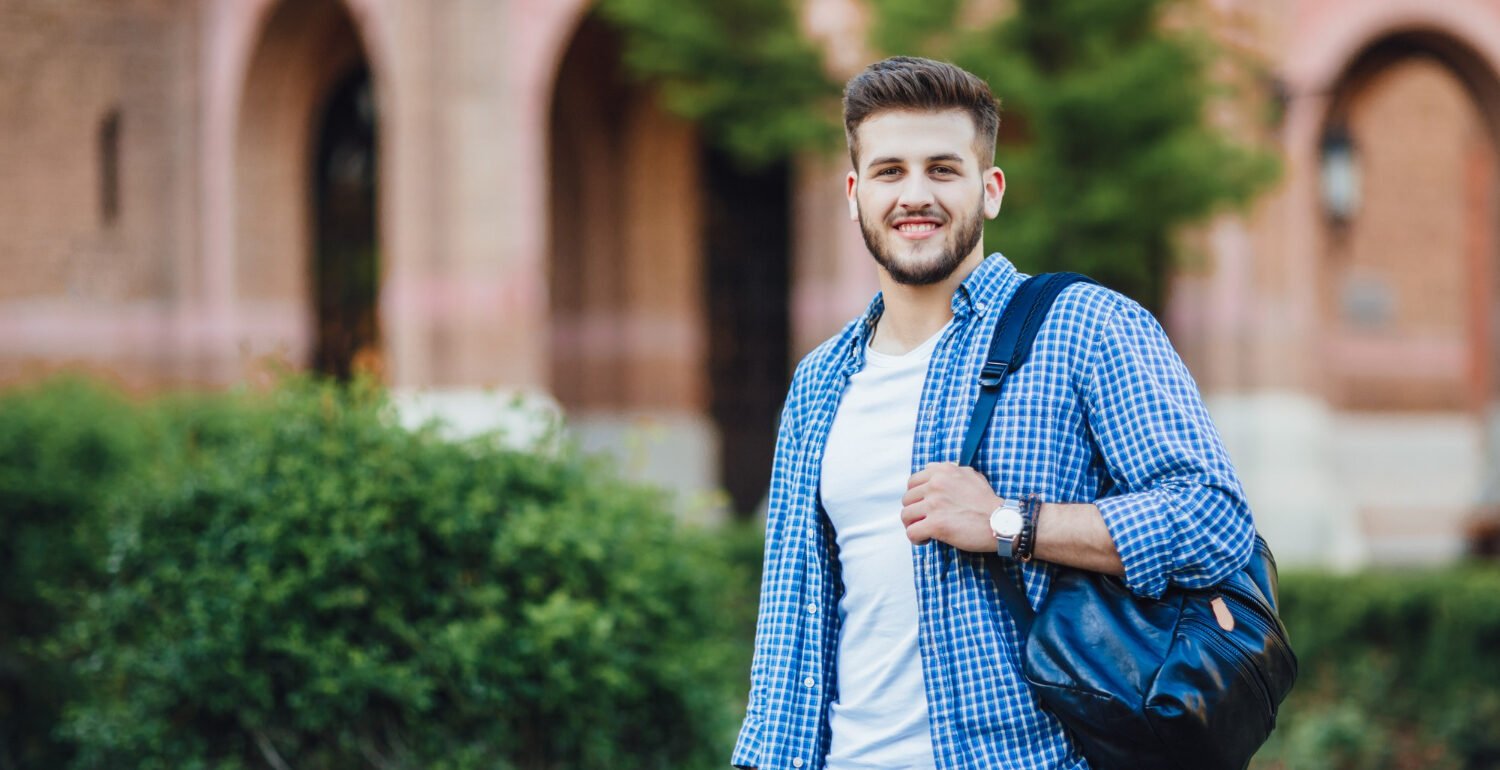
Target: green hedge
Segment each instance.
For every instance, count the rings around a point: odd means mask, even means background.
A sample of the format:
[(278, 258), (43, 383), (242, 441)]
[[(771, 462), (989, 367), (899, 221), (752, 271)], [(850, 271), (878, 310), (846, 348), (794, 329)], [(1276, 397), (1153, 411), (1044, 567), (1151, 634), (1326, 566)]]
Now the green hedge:
[(1303, 573), (1285, 574), (1282, 581), (1283, 616), (1301, 663), (1301, 678), (1279, 714), (1278, 728), (1253, 765), (1260, 770), (1318, 768), (1337, 770), (1491, 770), (1500, 766), (1500, 566), (1469, 565), (1437, 571), (1386, 571), (1344, 576)]
[[(745, 689), (761, 544), (754, 527), (705, 533), (678, 526), (654, 493), (622, 482), (596, 462), (558, 445), (523, 453), (489, 438), (460, 442), (399, 428), (380, 391), (293, 381), (270, 393), (180, 397), (136, 404), (96, 385), (67, 381), (0, 395), (0, 768), (224, 768), (285, 766), (299, 768), (703, 768), (724, 766)], [(1473, 564), (1432, 572), (1384, 572), (1346, 576), (1290, 572), (1282, 578), (1284, 613), (1303, 674), (1254, 768), (1381, 770), (1500, 768), (1500, 568)]]
[[(50, 558), (6, 559), (1, 624), (47, 609), (53, 622), (28, 629), (24, 643), (0, 638), (1, 656), (29, 655), (62, 677), (16, 685), (18, 705), (46, 690), (57, 695), (21, 735), (54, 737), (52, 741), (0, 744), (0, 766), (100, 768), (379, 767), (428, 768), (678, 768), (722, 765), (743, 693), (748, 657), (745, 606), (754, 603), (743, 535), (729, 538), (679, 527), (657, 494), (619, 481), (609, 469), (564, 447), (514, 451), (493, 437), (460, 442), (398, 427), (385, 397), (374, 389), (294, 382), (270, 394), (178, 399), (137, 407), (77, 384), (11, 395), (0, 401), (0, 435), (37, 450), (2, 453), (7, 544), (33, 542), (37, 554), (71, 553), (76, 570)], [(63, 586), (38, 598), (26, 585)], [(33, 534), (11, 540), (16, 527)]]
[(52, 730), (74, 685), (69, 668), (47, 655), (41, 646), (66, 620), (59, 599), (88, 589), (100, 575), (103, 533), (98, 516), (113, 494), (137, 475), (149, 450), (142, 422), (121, 397), (78, 380), (63, 380), (0, 397), (0, 768), (53, 767), (67, 758), (67, 748), (52, 737)]

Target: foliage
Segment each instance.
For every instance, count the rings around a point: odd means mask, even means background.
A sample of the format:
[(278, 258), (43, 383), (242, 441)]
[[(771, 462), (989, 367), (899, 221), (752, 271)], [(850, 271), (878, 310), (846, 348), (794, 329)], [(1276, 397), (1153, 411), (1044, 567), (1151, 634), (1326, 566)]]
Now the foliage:
[(839, 88), (824, 73), (820, 51), (801, 34), (793, 5), (787, 0), (717, 0), (709, 4), (695, 0), (601, 0), (600, 13), (625, 33), (625, 63), (633, 74), (658, 86), (667, 109), (703, 125), (707, 138), (749, 167), (759, 167), (808, 148), (834, 148), (841, 134), (835, 118)]
[(1017, 0), (1015, 11), (978, 30), (956, 33), (961, 4), (950, 0), (929, 5), (919, 14), (899, 0), (877, 0), (881, 19), (900, 22), (876, 25), (877, 41), (884, 50), (922, 53), (951, 60), (989, 81), (1004, 103), (999, 159), (1009, 181), (1004, 213), (986, 232), (987, 249), (1003, 251), (1028, 271), (1072, 270), (1087, 273), (1160, 312), (1174, 250), (1173, 233), (1228, 204), (1244, 204), (1276, 176), (1272, 156), (1232, 140), (1207, 122), (1207, 111), (1217, 94), (1208, 74), (1216, 55), (1210, 41), (1164, 23), (1163, 13), (1180, 4), (1171, 0), (1123, 0), (1106, 4), (1085, 0)]
[(1500, 766), (1500, 656), (1500, 569), (1490, 565), (1423, 573), (1387, 572), (1345, 576), (1290, 574), (1282, 582), (1283, 615), (1301, 663), (1301, 679), (1280, 712), (1278, 729), (1252, 766), (1261, 770), (1316, 767), (1338, 770), (1476, 770)]
[[(1271, 155), (1235, 141), (1208, 122), (1208, 108), (1224, 95), (1210, 78), (1210, 66), (1224, 62), (1210, 42), (1162, 19), (1165, 12), (1183, 7), (1181, 0), (1017, 0), (1011, 13), (977, 24), (963, 16), (970, 5), (956, 0), (869, 0), (871, 44), (887, 54), (915, 54), (953, 61), (986, 79), (1005, 102), (1000, 158), (1010, 184), (1004, 212), (986, 234), (987, 249), (1003, 251), (1024, 269), (1083, 271), (1160, 312), (1177, 231), (1225, 206), (1246, 203), (1277, 175)], [(815, 47), (803, 38), (787, 0), (728, 0), (709, 4), (689, 0), (603, 0), (602, 13), (626, 32), (628, 66), (639, 77), (661, 85), (669, 109), (705, 125), (707, 136), (747, 163), (760, 164), (809, 148), (836, 146), (838, 86), (829, 81)]]
[(99, 512), (110, 500), (112, 490), (119, 490), (137, 474), (148, 445), (139, 423), (128, 419), (128, 405), (118, 396), (79, 380), (64, 380), (45, 387), (12, 392), (0, 397), (0, 768), (53, 766), (67, 756), (66, 747), (51, 739), (48, 729), (59, 717), (64, 695), (74, 685), (66, 669), (47, 658), (39, 647), (56, 630), (64, 619), (52, 597), (87, 587), (98, 574), (103, 542), (99, 535)]
[[(664, 514), (659, 500), (567, 448), (509, 449), (490, 437), (460, 442), (398, 428), (379, 390), (295, 382), (267, 394), (178, 397), (141, 405), (79, 382), (62, 382), (0, 396), (0, 738), (0, 767), (268, 767), (276, 756), (291, 767), (709, 767), (723, 764), (742, 702), (753, 627), (761, 541), (754, 523), (716, 532), (685, 531)], [(1255, 769), (1478, 770), (1500, 763), (1500, 568), (1476, 565), (1430, 572), (1288, 573), (1281, 582), (1284, 613), (1303, 672)]]
[[(532, 451), (509, 448), (492, 436), (455, 443), (436, 429), (400, 429), (381, 391), (372, 387), (295, 381), (266, 394), (174, 398), (139, 408), (96, 394), (101, 408), (79, 412), (79, 397), (45, 390), (6, 401), (0, 431), (9, 436), (25, 414), (37, 425), (81, 424), (119, 438), (108, 458), (144, 457), (129, 478), (65, 475), (99, 452), (79, 450), (50, 466), (67, 485), (22, 474), (26, 460), (0, 453), (9, 515), (41, 516), (38, 500), (74, 494), (75, 525), (95, 546), (79, 550), (85, 580), (42, 598), (58, 620), (34, 654), (68, 676), (51, 755), (28, 766), (113, 767), (674, 768), (720, 765), (742, 701), (748, 650), (734, 641), (747, 636), (754, 578), (736, 557), (746, 539), (680, 528), (655, 492), (623, 483), (607, 468), (555, 442)], [(28, 561), (26, 579), (59, 583), (56, 562)]]

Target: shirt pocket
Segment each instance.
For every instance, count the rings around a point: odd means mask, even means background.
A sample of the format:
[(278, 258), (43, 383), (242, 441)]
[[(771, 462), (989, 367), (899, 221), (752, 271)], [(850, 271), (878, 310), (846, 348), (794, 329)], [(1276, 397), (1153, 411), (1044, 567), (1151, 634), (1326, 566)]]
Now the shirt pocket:
[(1003, 394), (997, 401), (988, 433), (979, 453), (978, 464), (1001, 495), (1047, 494), (1058, 482), (1071, 458), (1078, 454), (1073, 427), (1079, 412), (1074, 402), (1057, 396), (1021, 394), (1008, 398)]

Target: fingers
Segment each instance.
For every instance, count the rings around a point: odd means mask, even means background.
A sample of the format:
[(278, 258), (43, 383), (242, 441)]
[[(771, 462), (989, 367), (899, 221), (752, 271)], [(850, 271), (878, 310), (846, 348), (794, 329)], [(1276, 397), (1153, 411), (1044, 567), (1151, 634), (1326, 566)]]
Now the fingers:
[(924, 519), (928, 516), (931, 508), (930, 504), (920, 501), (913, 504), (905, 505), (900, 514), (903, 525), (909, 527), (915, 523)]
[(902, 508), (901, 517), (909, 541), (917, 545), (924, 544), (935, 538), (942, 539), (946, 529), (944, 517), (936, 515), (938, 513), (930, 502), (924, 501)]
[(984, 476), (972, 468), (960, 466), (955, 463), (932, 463), (908, 479), (907, 487), (908, 491), (903, 498), (903, 505), (926, 496), (930, 496), (933, 491), (958, 490), (967, 486), (988, 488), (988, 483)]
[(952, 502), (951, 496), (939, 489), (937, 484), (929, 483), (908, 490), (901, 500), (903, 506), (907, 507), (927, 502), (929, 508), (940, 508)]
[(921, 545), (926, 543), (933, 539), (936, 527), (934, 521), (924, 518), (906, 527), (905, 531), (909, 541), (915, 545)]
[(950, 475), (965, 469), (953, 462), (934, 462), (926, 465), (923, 469), (910, 477), (908, 481), (908, 489), (912, 488), (928, 482), (935, 478)]
[(993, 550), (993, 537), (988, 530), (988, 514), (997, 499), (986, 478), (975, 469), (947, 462), (929, 464), (908, 479), (907, 489), (902, 499), (901, 519), (908, 539), (918, 545), (937, 540), (967, 550)]

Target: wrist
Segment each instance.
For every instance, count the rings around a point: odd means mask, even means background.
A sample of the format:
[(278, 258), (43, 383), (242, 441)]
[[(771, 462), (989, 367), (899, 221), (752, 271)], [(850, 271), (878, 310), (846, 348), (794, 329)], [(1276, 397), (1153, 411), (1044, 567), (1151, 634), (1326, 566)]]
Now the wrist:
[(1012, 557), (1017, 561), (1023, 563), (1029, 562), (1033, 558), (1036, 541), (1037, 521), (1043, 505), (1040, 495), (1033, 494), (1021, 497), (1020, 511), (1022, 522), (1021, 530), (1017, 536), (1014, 550)]
[(993, 495), (987, 506), (983, 510), (982, 516), (984, 523), (983, 530), (988, 537), (987, 541), (978, 551), (985, 553), (995, 553), (998, 547), (998, 537), (992, 522), (995, 512), (1004, 506), (1005, 500), (1004, 496)]
[(1024, 518), (1022, 512), (1025, 501), (1021, 498), (1012, 498), (998, 497), (995, 506), (988, 515), (988, 530), (995, 544), (991, 551), (1004, 558), (1014, 558), (1018, 541), (1024, 527)]

